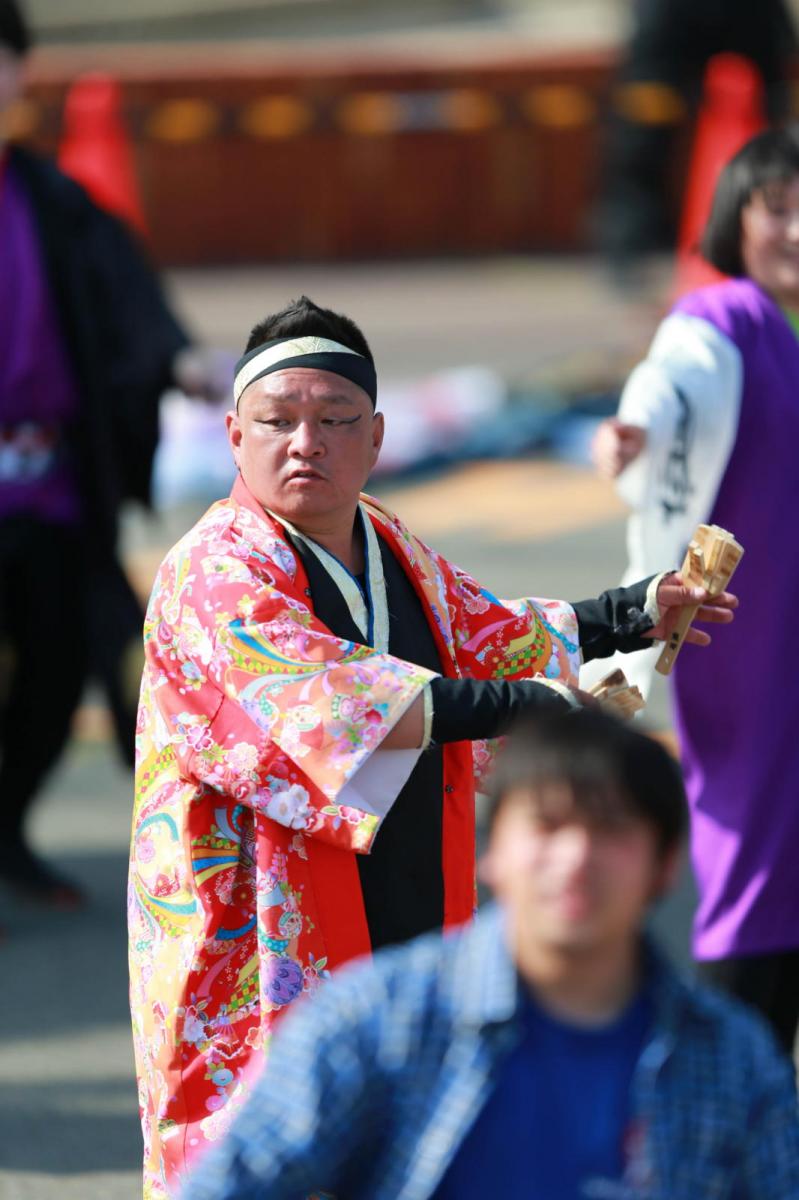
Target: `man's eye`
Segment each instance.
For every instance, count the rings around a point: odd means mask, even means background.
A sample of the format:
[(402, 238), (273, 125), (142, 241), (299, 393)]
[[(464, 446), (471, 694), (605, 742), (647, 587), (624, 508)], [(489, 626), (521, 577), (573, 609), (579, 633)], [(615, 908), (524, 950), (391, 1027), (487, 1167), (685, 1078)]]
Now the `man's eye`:
[(538, 812), (529, 813), (529, 823), (537, 832), (544, 833), (551, 833), (556, 831), (563, 823), (562, 819), (553, 815), (549, 815)]
[(285, 427), (288, 423), (287, 419), (279, 418), (259, 418), (258, 423), (274, 428)]
[(323, 418), (322, 424), (329, 426), (342, 426), (353, 425), (360, 419), (358, 415), (350, 418)]

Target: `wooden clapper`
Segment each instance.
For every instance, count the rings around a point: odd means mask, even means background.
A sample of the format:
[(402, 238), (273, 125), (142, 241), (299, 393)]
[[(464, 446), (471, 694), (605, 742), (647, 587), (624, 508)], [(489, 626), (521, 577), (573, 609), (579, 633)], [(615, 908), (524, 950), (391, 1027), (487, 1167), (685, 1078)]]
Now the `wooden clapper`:
[(630, 685), (622, 669), (618, 668), (610, 672), (589, 689), (590, 694), (594, 696), (602, 706), (612, 710), (616, 715), (629, 720), (639, 711), (645, 707), (645, 701), (638, 687), (634, 685)]
[[(704, 587), (710, 597), (718, 595), (725, 590), (744, 552), (743, 548), (728, 531), (718, 526), (700, 524), (696, 529), (688, 547), (680, 573), (685, 585)], [(683, 608), (676, 626), (665, 645), (656, 664), (656, 671), (667, 676), (671, 671), (687, 632), (694, 619), (700, 604)]]

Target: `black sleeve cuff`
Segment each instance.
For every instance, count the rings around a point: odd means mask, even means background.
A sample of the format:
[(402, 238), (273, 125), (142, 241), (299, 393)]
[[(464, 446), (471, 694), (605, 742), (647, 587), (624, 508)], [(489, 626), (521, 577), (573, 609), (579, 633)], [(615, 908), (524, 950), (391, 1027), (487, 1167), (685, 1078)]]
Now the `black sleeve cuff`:
[(566, 698), (553, 689), (533, 680), (509, 681), (463, 679), (459, 680), (437, 677), (429, 684), (433, 705), (431, 741), (440, 744), (458, 741), (497, 737), (507, 732), (517, 718), (535, 711), (560, 709), (567, 712), (572, 706)]
[(608, 590), (595, 599), (581, 601), (573, 604), (578, 623), (580, 644), (584, 662), (607, 657), (618, 651), (626, 653), (648, 648), (652, 645), (652, 641), (641, 636), (653, 629), (653, 621), (645, 612), (648, 588), (653, 576), (627, 587)]

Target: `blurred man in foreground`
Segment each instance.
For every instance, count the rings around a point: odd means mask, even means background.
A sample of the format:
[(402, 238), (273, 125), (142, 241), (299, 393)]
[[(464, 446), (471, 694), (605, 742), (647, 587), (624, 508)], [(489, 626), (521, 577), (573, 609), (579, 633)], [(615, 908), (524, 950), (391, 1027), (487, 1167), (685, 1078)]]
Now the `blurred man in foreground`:
[(495, 775), (490, 840), (481, 871), (499, 900), (472, 927), (443, 939), (429, 936), (348, 969), (292, 1014), (276, 1036), (265, 1072), (227, 1142), (204, 1160), (184, 1193), (185, 1200), (291, 1200), (321, 1187), (349, 1200), (462, 1200), (487, 1196), (513, 1200), (607, 1198), (776, 1200), (799, 1195), (799, 1128), (792, 1068), (760, 1019), (735, 1003), (679, 977), (642, 932), (647, 910), (672, 881), (686, 812), (679, 768), (658, 744), (596, 710), (546, 715), (514, 734)]

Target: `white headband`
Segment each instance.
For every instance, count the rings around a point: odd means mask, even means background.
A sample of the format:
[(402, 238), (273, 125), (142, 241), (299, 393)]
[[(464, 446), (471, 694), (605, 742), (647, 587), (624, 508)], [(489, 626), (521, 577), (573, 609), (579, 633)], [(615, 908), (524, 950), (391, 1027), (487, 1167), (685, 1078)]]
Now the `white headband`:
[[(370, 387), (370, 379), (374, 379), (374, 368), (369, 361), (352, 349), (332, 340), (313, 336), (305, 336), (292, 339), (283, 339), (256, 348), (239, 360), (236, 367), (233, 388), (234, 401), (237, 405), (244, 390), (258, 378), (289, 366), (312, 366), (321, 369), (327, 369), (351, 379), (365, 389), (375, 401), (376, 382)], [(346, 360), (340, 361), (340, 355), (350, 356), (350, 370)]]

